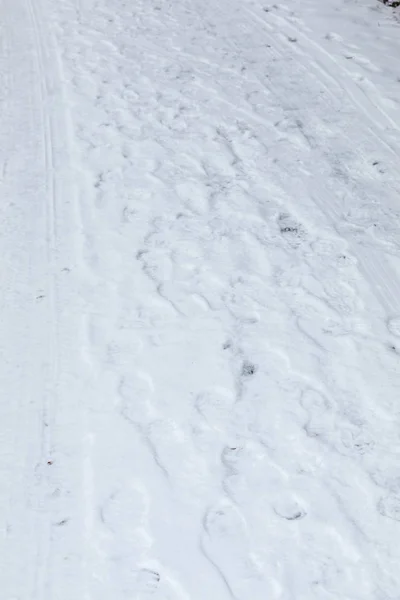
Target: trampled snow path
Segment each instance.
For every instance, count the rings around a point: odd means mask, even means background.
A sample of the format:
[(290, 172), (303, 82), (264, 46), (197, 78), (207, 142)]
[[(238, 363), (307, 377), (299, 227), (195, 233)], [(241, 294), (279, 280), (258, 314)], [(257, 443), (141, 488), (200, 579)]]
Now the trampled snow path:
[(63, 0), (1, 0), (0, 75), (1, 304), (0, 501), (3, 536), (0, 548), (0, 596), (6, 600), (245, 600), (288, 599), (393, 600), (399, 598), (400, 524), (400, 224), (398, 163), (400, 154), (400, 26), (390, 10), (371, 1), (317, 0), (270, 5), (258, 0)]

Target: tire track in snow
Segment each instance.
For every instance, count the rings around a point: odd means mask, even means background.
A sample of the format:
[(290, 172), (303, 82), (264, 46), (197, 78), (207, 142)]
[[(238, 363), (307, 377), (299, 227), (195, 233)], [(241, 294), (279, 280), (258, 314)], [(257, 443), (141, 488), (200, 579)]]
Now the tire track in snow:
[[(10, 581), (10, 587), (25, 586), (29, 588), (29, 594), (36, 594), (39, 574), (47, 553), (46, 545), (49, 537), (49, 528), (40, 514), (46, 490), (45, 475), (50, 446), (47, 429), (49, 391), (47, 385), (54, 385), (54, 367), (47, 368), (47, 361), (51, 362), (55, 348), (54, 339), (54, 311), (52, 299), (52, 283), (47, 274), (51, 264), (48, 249), (42, 250), (40, 244), (29, 229), (24, 240), (17, 239), (27, 226), (23, 224), (22, 232), (16, 229), (11, 243), (25, 250), (21, 244), (32, 245), (27, 251), (32, 253), (32, 263), (27, 267), (23, 259), (18, 262), (18, 251), (12, 263), (21, 270), (20, 277), (26, 278), (25, 285), (34, 287), (28, 291), (34, 295), (34, 288), (40, 284), (41, 289), (37, 293), (37, 303), (41, 302), (41, 308), (32, 309), (30, 299), (25, 298), (26, 292), (19, 290), (18, 304), (22, 304), (26, 311), (24, 323), (27, 328), (21, 340), (16, 330), (16, 345), (23, 343), (37, 355), (32, 361), (36, 372), (32, 374), (32, 367), (25, 365), (22, 351), (20, 377), (29, 379), (31, 398), (21, 413), (19, 422), (15, 424), (16, 439), (22, 447), (15, 447), (15, 459), (25, 476), (17, 484), (23, 486), (18, 493), (19, 499), (13, 507), (9, 526), (11, 537), (19, 536), (21, 554), (29, 553), (29, 558), (24, 560), (24, 569), (29, 565), (25, 582)], [(13, 175), (21, 180), (17, 184), (11, 180), (8, 185), (15, 196), (10, 198), (10, 207), (22, 199), (25, 204), (27, 197), (18, 192), (29, 189), (28, 202), (35, 206), (37, 213), (29, 226), (37, 228), (35, 235), (41, 240), (52, 236), (52, 219), (43, 214), (44, 207), (38, 200), (42, 187), (42, 176), (47, 177), (49, 171), (47, 161), (36, 156), (38, 151), (47, 152), (46, 129), (41, 111), (43, 104), (38, 75), (40, 61), (29, 4), (22, 2), (6, 10), (7, 25), (6, 33), (10, 50), (6, 65), (10, 75), (7, 92), (10, 109), (3, 112), (9, 119), (10, 135), (5, 146), (9, 153), (10, 172), (3, 171), (4, 183)], [(25, 128), (26, 135), (24, 145), (17, 150), (29, 163), (19, 172), (13, 146), (19, 138), (20, 128)], [(11, 576), (18, 565), (18, 558), (11, 538), (9, 559)], [(18, 277), (14, 276), (12, 286), (8, 293), (16, 293), (20, 287)], [(3, 342), (11, 355), (12, 338), (4, 338)], [(19, 464), (20, 452), (28, 454), (24, 465)], [(11, 385), (10, 394), (20, 393)], [(9, 493), (12, 499), (14, 490), (12, 482)], [(48, 306), (51, 313), (50, 319), (45, 313)], [(31, 417), (25, 422), (23, 413)], [(36, 463), (33, 471), (32, 460)], [(11, 311), (10, 317), (16, 319)], [(33, 326), (30, 321), (38, 323)]]
[[(59, 375), (58, 356), (59, 344), (57, 326), (57, 315), (54, 276), (55, 267), (54, 256), (56, 249), (56, 233), (55, 228), (56, 218), (55, 207), (54, 156), (52, 123), (50, 119), (49, 108), (49, 91), (48, 74), (45, 64), (46, 51), (44, 45), (44, 33), (40, 20), (43, 16), (36, 5), (32, 4), (31, 0), (27, 0), (26, 7), (31, 22), (35, 45), (34, 52), (38, 79), (39, 81), (41, 114), (43, 137), (44, 159), (44, 169), (46, 180), (46, 194), (45, 198), (47, 215), (46, 233), (47, 258), (50, 275), (46, 291), (49, 299), (50, 317), (49, 321), (50, 335), (48, 352), (51, 359), (51, 369), (49, 375), (49, 391), (45, 392), (42, 417), (41, 448), (40, 464), (46, 464), (46, 457), (51, 456), (52, 446), (52, 433), (54, 429), (54, 401), (57, 396), (57, 388)], [(38, 554), (36, 558), (36, 573), (33, 598), (45, 598), (48, 594), (48, 576), (51, 534), (51, 525), (47, 515), (47, 496), (49, 492), (47, 488), (48, 482), (42, 483), (40, 504), (45, 514), (39, 519), (36, 534), (36, 542), (38, 546)]]
[[(385, 131), (389, 126), (400, 133), (399, 125), (381, 108), (370, 99), (365, 91), (355, 83), (348, 70), (342, 65), (319, 44), (301, 30), (299, 22), (294, 25), (285, 18), (278, 15), (275, 10), (269, 10), (268, 15), (268, 20), (275, 21), (277, 31), (287, 30), (293, 38), (301, 40), (300, 44), (293, 44), (294, 51), (299, 55), (299, 63), (313, 65), (322, 78), (329, 82), (343, 94), (348, 96), (353, 105), (361, 111), (370, 123), (370, 129), (378, 143), (389, 149), (392, 155), (397, 159), (399, 154), (399, 148), (387, 142), (381, 131)], [(384, 256), (380, 256), (376, 253), (370, 252), (354, 243), (350, 235), (346, 235), (354, 252), (359, 260), (365, 274), (379, 300), (387, 311), (389, 319), (396, 318), (400, 311), (400, 282), (398, 276), (393, 272)], [(315, 189), (314, 198), (321, 209), (329, 215), (333, 223), (337, 227), (341, 212), (333, 195), (329, 204), (318, 202), (317, 198), (325, 196)], [(246, 12), (258, 22), (263, 23), (267, 30), (272, 27), (252, 9), (247, 8)], [(339, 77), (335, 75), (335, 70), (345, 79), (346, 85), (342, 84)], [(327, 90), (336, 97), (332, 91), (332, 85), (327, 84)]]
[[(338, 97), (332, 89), (337, 88), (342, 94), (347, 96), (354, 105), (371, 123), (371, 131), (379, 143), (387, 147), (394, 156), (398, 159), (399, 149), (386, 141), (380, 131), (385, 131), (389, 126), (400, 133), (400, 129), (398, 125), (384, 109), (374, 103), (369, 97), (366, 91), (356, 84), (348, 69), (323, 48), (323, 46), (314, 40), (302, 30), (300, 20), (294, 18), (290, 20), (279, 15), (276, 10), (268, 10), (268, 19), (276, 23), (275, 31), (284, 31), (287, 37), (295, 41), (291, 43), (294, 52), (299, 55), (299, 59), (304, 65), (304, 58), (307, 57), (307, 64), (312, 65), (327, 83), (326, 88), (333, 98)], [(267, 29), (272, 27), (266, 20), (261, 17), (252, 9), (247, 8), (246, 12), (263, 25)], [(346, 80), (346, 85), (341, 84), (341, 77)], [(274, 43), (280, 38), (274, 37)], [(337, 71), (341, 76), (336, 75)]]
[[(76, 250), (71, 234), (76, 224), (73, 186), (70, 182), (70, 164), (71, 140), (62, 85), (61, 67), (57, 55), (58, 49), (48, 27), (44, 5), (25, 0), (8, 9), (13, 30), (14, 49), (21, 62), (17, 69), (25, 65), (31, 69), (22, 85), (16, 78), (14, 93), (22, 96), (21, 105), (30, 121), (32, 140), (26, 137), (27, 146), (34, 140), (36, 145), (31, 170), (28, 164), (19, 175), (29, 189), (28, 202), (37, 202), (38, 218), (31, 222), (32, 263), (27, 282), (36, 286), (40, 280), (37, 302), (43, 307), (40, 315), (32, 316), (38, 330), (25, 338), (38, 358), (32, 358), (33, 364), (39, 363), (32, 378), (31, 403), (35, 418), (26, 427), (27, 442), (36, 461), (34, 479), (27, 473), (26, 493), (31, 504), (29, 514), (34, 530), (26, 551), (32, 553), (29, 562), (35, 572), (26, 582), (31, 597), (43, 599), (53, 597), (60, 577), (63, 581), (61, 594), (71, 595), (72, 571), (79, 590), (81, 584), (79, 560), (73, 554), (73, 548), (80, 545), (79, 501), (74, 507), (73, 501), (81, 494), (80, 473), (73, 463), (80, 448), (81, 414), (78, 405), (79, 386), (72, 374), (78, 365), (71, 358), (78, 344), (79, 332), (76, 318), (79, 299), (75, 292), (76, 278), (71, 272)], [(40, 422), (40, 439), (35, 440), (35, 421)], [(71, 436), (72, 429), (77, 436), (74, 442)], [(68, 319), (65, 309), (68, 305)]]

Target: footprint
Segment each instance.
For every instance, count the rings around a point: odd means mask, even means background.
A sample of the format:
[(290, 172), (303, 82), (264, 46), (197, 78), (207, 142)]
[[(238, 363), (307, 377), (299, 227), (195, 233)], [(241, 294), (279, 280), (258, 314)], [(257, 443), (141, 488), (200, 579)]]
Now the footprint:
[(311, 242), (310, 246), (313, 252), (313, 256), (320, 258), (325, 270), (327, 265), (335, 269), (338, 268), (343, 269), (348, 267), (357, 265), (357, 260), (349, 251), (348, 244), (341, 240), (339, 241), (328, 238), (320, 238), (315, 241)]
[(223, 499), (214, 506), (207, 510), (205, 514), (203, 523), (205, 532), (211, 537), (221, 540), (228, 539), (242, 540), (246, 537), (247, 529), (245, 521), (239, 510), (230, 502)]
[(137, 259), (140, 263), (143, 271), (151, 281), (158, 284), (169, 281), (172, 277), (173, 271), (173, 262), (172, 262), (169, 249), (164, 247), (151, 248), (147, 250), (139, 250), (137, 254)]
[(181, 583), (165, 568), (160, 569), (156, 568), (142, 568), (136, 571), (135, 576), (135, 583), (133, 589), (133, 595), (128, 597), (134, 600), (164, 600), (189, 600), (189, 596)]
[(198, 181), (187, 180), (182, 182), (176, 186), (175, 190), (179, 199), (180, 199), (187, 210), (196, 215), (202, 215), (206, 213), (209, 207), (208, 192), (207, 187)]
[(196, 451), (195, 446), (190, 435), (185, 432), (173, 419), (155, 421), (149, 425), (146, 432), (148, 443), (152, 451), (154, 459), (172, 486), (177, 487), (181, 496), (188, 496), (195, 501), (200, 501), (202, 494), (207, 491), (208, 482), (210, 475), (209, 465), (204, 460)]
[(137, 486), (133, 485), (116, 491), (110, 495), (101, 508), (100, 514), (102, 522), (111, 532), (117, 536), (120, 541), (125, 540), (133, 540), (137, 539), (139, 530), (146, 526), (149, 509), (149, 501), (147, 493), (139, 483)]
[(244, 444), (237, 442), (224, 448), (221, 454), (221, 461), (224, 471), (222, 475), (222, 486), (228, 498), (233, 501), (234, 505), (252, 514), (265, 512), (265, 506), (270, 504), (272, 489), (278, 494), (285, 493), (285, 471), (271, 457), (264, 444), (256, 443), (246, 440)]
[(290, 215), (286, 213), (280, 213), (277, 223), (281, 234), (285, 239), (289, 245), (295, 248), (299, 247), (306, 237), (306, 232), (303, 226), (299, 223)]
[(294, 521), (303, 519), (307, 515), (306, 511), (296, 499), (280, 495), (277, 499), (272, 502), (272, 506), (276, 514), (286, 520), (290, 521)]
[(238, 472), (240, 467), (241, 458), (244, 454), (244, 450), (242, 446), (238, 445), (231, 445), (224, 448), (221, 455), (221, 461), (228, 471), (234, 474)]
[(203, 391), (196, 397), (195, 404), (195, 408), (208, 424), (212, 428), (223, 432), (229, 425), (232, 419), (232, 413), (235, 402), (235, 397), (232, 391), (223, 387), (216, 386), (208, 390)]
[(242, 377), (250, 377), (256, 373), (257, 369), (257, 365), (249, 361), (244, 361), (242, 366), (241, 373)]
[(135, 574), (135, 590), (137, 594), (144, 596), (149, 596), (155, 594), (159, 588), (160, 580), (161, 578), (159, 573), (155, 570), (150, 569), (146, 568), (143, 568), (138, 570)]
[(300, 399), (300, 403), (303, 408), (307, 413), (310, 418), (322, 415), (332, 410), (331, 404), (327, 398), (317, 390), (309, 388), (305, 390), (302, 394)]
[(156, 418), (157, 412), (153, 404), (152, 399), (154, 392), (154, 385), (151, 376), (144, 371), (138, 371), (131, 375), (126, 375), (121, 378), (118, 387), (119, 405), (119, 409), (122, 416), (131, 423), (142, 428)]
[(131, 367), (135, 360), (139, 357), (143, 347), (143, 342), (138, 338), (134, 346), (132, 342), (135, 337), (131, 332), (131, 338), (128, 343), (113, 341), (109, 342), (106, 347), (106, 360), (108, 364), (125, 369)]
[(316, 390), (308, 389), (302, 395), (300, 402), (307, 414), (307, 418), (304, 429), (308, 436), (312, 438), (316, 438), (332, 447), (336, 435), (335, 420), (335, 415), (329, 402), (325, 397)]
[(364, 455), (372, 452), (374, 448), (375, 443), (371, 435), (360, 426), (351, 428), (349, 427), (343, 429), (340, 434), (341, 442), (338, 450), (343, 454), (351, 456), (355, 456)]
[(255, 501), (260, 499), (260, 489), (259, 482), (257, 478), (259, 473), (264, 471), (263, 454), (256, 448), (236, 442), (232, 444), (224, 447), (221, 453), (221, 462), (225, 472), (222, 478), (222, 487), (229, 498), (238, 506), (246, 506), (253, 505)]
[(383, 516), (391, 519), (400, 522), (400, 494), (391, 493), (381, 499), (378, 504), (378, 512)]
[(327, 305), (334, 310), (340, 317), (352, 316), (360, 306), (359, 301), (354, 289), (350, 285), (345, 282), (335, 283), (329, 280), (324, 282), (324, 289), (327, 296)]
[(246, 522), (235, 506), (224, 500), (206, 512), (203, 521), (203, 535), (201, 539), (201, 547), (205, 556), (219, 574), (232, 598), (250, 598), (254, 600), (265, 600), (272, 591), (272, 585), (265, 579), (261, 563), (257, 559), (256, 553), (252, 552), (250, 545)]
[(334, 32), (329, 32), (325, 35), (325, 39), (332, 41), (342, 42), (343, 40), (343, 38), (338, 34)]

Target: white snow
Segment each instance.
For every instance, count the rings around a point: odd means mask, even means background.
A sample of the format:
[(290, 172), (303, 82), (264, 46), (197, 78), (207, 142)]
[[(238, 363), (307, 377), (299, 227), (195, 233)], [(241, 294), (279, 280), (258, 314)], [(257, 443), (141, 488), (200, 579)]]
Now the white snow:
[(400, 582), (400, 23), (394, 11), (373, 0), (287, 0), (273, 4), (259, 0), (0, 0), (0, 524), (0, 600), (399, 600)]

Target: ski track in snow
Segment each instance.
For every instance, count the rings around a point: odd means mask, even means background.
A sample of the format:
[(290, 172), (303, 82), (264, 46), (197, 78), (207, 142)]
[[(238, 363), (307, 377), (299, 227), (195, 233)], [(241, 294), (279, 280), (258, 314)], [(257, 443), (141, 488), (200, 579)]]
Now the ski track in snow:
[(400, 480), (399, 475), (400, 234), (398, 161), (400, 153), (400, 78), (387, 56), (400, 53), (399, 25), (389, 8), (362, 0), (268, 4), (257, 0), (211, 1), (37, 0), (1, 1), (0, 50), (0, 157), (2, 273), (0, 447), (2, 542), (0, 549), (0, 587), (4, 600), (197, 600), (300, 599), (395, 600), (399, 589)]

